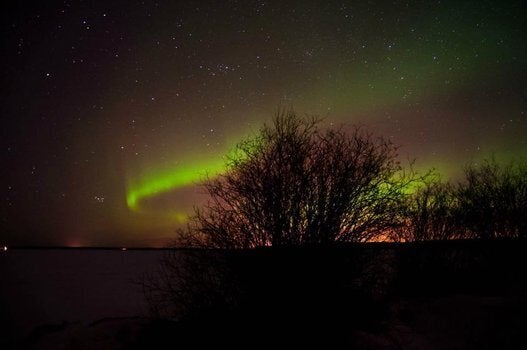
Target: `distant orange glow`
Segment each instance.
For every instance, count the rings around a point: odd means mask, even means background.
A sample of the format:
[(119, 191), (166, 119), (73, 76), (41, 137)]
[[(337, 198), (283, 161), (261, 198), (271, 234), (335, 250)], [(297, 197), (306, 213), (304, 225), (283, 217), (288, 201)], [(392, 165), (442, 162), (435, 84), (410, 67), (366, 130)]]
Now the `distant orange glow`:
[(76, 237), (69, 237), (66, 243), (65, 244), (66, 247), (73, 248), (79, 248), (85, 246), (85, 245), (82, 241), (82, 240)]
[(373, 238), (368, 240), (367, 242), (393, 242), (396, 240), (393, 238), (399, 236), (391, 230), (386, 230), (382, 232), (381, 232)]

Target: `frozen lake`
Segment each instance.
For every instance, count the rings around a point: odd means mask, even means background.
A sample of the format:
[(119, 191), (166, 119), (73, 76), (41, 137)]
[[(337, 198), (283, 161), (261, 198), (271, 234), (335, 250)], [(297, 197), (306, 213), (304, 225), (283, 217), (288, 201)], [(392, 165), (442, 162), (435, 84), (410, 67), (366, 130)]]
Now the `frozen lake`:
[(1, 328), (0, 335), (4, 338), (24, 336), (40, 325), (59, 324), (64, 321), (72, 323), (88, 323), (108, 317), (130, 317), (147, 315), (148, 309), (140, 286), (133, 282), (140, 280), (142, 275), (157, 268), (158, 260), (164, 254), (164, 250), (130, 250), (72, 249), (12, 249), (0, 252), (0, 316)]

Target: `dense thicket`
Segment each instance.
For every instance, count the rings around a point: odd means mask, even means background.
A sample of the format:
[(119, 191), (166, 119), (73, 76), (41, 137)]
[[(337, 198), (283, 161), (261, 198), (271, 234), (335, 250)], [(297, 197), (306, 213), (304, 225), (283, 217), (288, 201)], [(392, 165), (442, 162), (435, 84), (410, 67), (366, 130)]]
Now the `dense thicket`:
[[(493, 160), (466, 167), (463, 179), (455, 183), (444, 182), (429, 174), (419, 177), (411, 171), (405, 173), (397, 160), (396, 147), (384, 138), (375, 136), (360, 128), (321, 129), (318, 119), (302, 119), (290, 112), (277, 114), (271, 126), (265, 125), (257, 135), (238, 144), (231, 156), (226, 173), (204, 182), (210, 200), (191, 219), (187, 229), (180, 233), (179, 245), (207, 248), (172, 252), (165, 257), (157, 274), (142, 282), (154, 312), (171, 317), (193, 317), (224, 321), (227, 314), (244, 324), (248, 316), (261, 320), (279, 313), (291, 316), (291, 321), (284, 317), (284, 330), (292, 324), (327, 326), (319, 323), (330, 315), (362, 322), (375, 313), (371, 308), (362, 309), (379, 290), (388, 293), (389, 277), (395, 277), (394, 269), (416, 265), (416, 270), (424, 266), (434, 273), (414, 280), (415, 286), (402, 278), (407, 288), (414, 288), (427, 278), (430, 285), (439, 274), (448, 277), (458, 269), (471, 269), (475, 262), (494, 259), (489, 245), (483, 253), (465, 252), (466, 247), (483, 247), (486, 242), (461, 241), (432, 244), (439, 252), (422, 249), (427, 243), (409, 244), (410, 252), (402, 245), (394, 245), (386, 251), (371, 249), (365, 245), (347, 245), (337, 244), (389, 239), (402, 242), (461, 239), (522, 238), (527, 237), (527, 164), (519, 162), (502, 165)], [(451, 245), (458, 248), (441, 253), (443, 249)], [(482, 274), (490, 270), (482, 265)], [(309, 314), (302, 314), (308, 304)], [(251, 249), (270, 246), (273, 249)], [(363, 251), (355, 257), (356, 249)], [(467, 275), (459, 274), (460, 281)]]
[(406, 205), (405, 218), (405, 224), (391, 233), (390, 237), (397, 241), (415, 241), (457, 239), (515, 239), (527, 237), (527, 164), (520, 161), (505, 163), (498, 163), (494, 158), (478, 164), (473, 164), (465, 168), (464, 177), (456, 183), (445, 183), (436, 178), (430, 178), (410, 196)]
[(317, 119), (304, 119), (291, 112), (277, 114), (271, 126), (265, 125), (256, 136), (238, 144), (229, 160), (228, 171), (218, 177), (210, 179), (204, 185), (210, 199), (191, 220), (184, 244), (221, 248), (247, 248), (270, 246), (325, 245), (339, 242), (361, 242), (377, 239), (386, 232), (401, 225), (403, 207), (408, 197), (407, 189), (417, 178), (411, 173), (405, 173), (397, 160), (396, 147), (386, 139), (373, 135), (358, 127), (321, 130)]

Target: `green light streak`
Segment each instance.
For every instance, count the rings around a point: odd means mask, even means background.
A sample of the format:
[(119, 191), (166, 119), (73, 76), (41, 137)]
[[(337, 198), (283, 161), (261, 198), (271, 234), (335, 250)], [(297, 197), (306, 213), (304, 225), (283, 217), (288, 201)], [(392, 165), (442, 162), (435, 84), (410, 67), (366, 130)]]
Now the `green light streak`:
[(154, 171), (144, 176), (129, 182), (126, 194), (126, 200), (128, 208), (133, 211), (138, 212), (141, 208), (141, 201), (145, 199), (200, 182), (207, 176), (215, 176), (226, 170), (226, 164), (223, 158), (219, 157), (201, 161), (189, 162), (189, 163), (176, 166), (172, 168), (159, 171)]
[[(251, 128), (246, 128), (242, 131), (231, 132), (229, 138), (225, 143), (226, 146), (218, 150), (216, 154), (209, 154), (208, 156), (194, 159), (181, 161), (176, 165), (162, 168), (158, 167), (150, 171), (148, 170), (141, 174), (130, 177), (127, 185), (126, 196), (126, 201), (128, 209), (134, 212), (145, 211), (141, 205), (142, 201), (165, 193), (198, 184), (208, 177), (214, 177), (226, 171), (230, 160), (242, 156), (236, 153), (236, 145), (242, 140), (255, 135), (255, 131)], [(176, 210), (166, 214), (178, 223), (184, 223), (187, 219), (187, 213), (181, 210)]]

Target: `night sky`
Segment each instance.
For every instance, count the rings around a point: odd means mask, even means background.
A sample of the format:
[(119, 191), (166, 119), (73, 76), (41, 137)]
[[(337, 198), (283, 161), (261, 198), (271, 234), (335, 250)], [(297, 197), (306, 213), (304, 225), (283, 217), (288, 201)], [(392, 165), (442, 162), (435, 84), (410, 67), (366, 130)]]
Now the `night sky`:
[(227, 1), (194, 2), (158, 1), (43, 1), (36, 4), (14, 1), (2, 7), (2, 82), (0, 128), (0, 245), (33, 245), (160, 246), (166, 242), (204, 196), (195, 184), (205, 172), (222, 171), (223, 156), (237, 141), (257, 130), (279, 107), (294, 108), (299, 114), (315, 114), (326, 118), (324, 124), (363, 124), (401, 145), (401, 159), (417, 158), (416, 168), (436, 167), (444, 178), (458, 177), (464, 165), (492, 155), (500, 159), (527, 156), (527, 17), (522, 1), (424, 1), (419, 3), (372, 1)]

